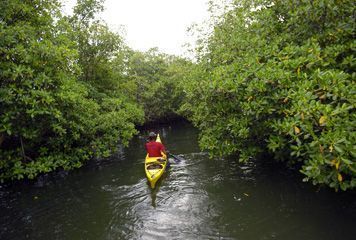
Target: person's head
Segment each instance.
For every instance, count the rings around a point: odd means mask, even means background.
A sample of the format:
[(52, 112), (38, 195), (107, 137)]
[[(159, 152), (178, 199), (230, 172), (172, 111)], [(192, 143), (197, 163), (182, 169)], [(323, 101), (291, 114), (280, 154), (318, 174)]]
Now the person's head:
[(150, 132), (148, 137), (149, 141), (155, 141), (157, 136), (156, 133), (152, 132)]

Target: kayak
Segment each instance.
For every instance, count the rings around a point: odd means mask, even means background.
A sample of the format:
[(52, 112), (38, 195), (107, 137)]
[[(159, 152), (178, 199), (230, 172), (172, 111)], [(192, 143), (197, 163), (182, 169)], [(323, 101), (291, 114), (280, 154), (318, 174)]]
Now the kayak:
[[(163, 153), (161, 154), (164, 156), (158, 157), (149, 157), (147, 153), (145, 160), (145, 172), (149, 182), (152, 189), (156, 187), (155, 186), (157, 182), (163, 174), (166, 168), (167, 164), (167, 156)], [(161, 140), (159, 134), (157, 134), (156, 142), (161, 142)]]

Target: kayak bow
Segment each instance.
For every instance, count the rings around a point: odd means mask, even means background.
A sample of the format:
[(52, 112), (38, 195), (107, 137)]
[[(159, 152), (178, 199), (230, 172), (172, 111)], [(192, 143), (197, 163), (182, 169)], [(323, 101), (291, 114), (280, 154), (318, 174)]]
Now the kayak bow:
[[(155, 188), (156, 183), (163, 174), (166, 168), (167, 164), (167, 157), (163, 152), (161, 157), (149, 157), (147, 153), (145, 160), (145, 172), (149, 182), (152, 189)], [(161, 142), (161, 140), (159, 135), (158, 133), (156, 140), (156, 142)]]

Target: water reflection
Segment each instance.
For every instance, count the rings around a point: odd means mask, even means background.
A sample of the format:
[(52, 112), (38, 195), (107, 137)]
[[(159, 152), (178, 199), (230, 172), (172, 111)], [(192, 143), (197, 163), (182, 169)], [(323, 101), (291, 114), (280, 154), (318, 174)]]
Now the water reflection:
[(158, 207), (157, 206), (156, 201), (157, 197), (157, 193), (158, 193), (162, 182), (166, 177), (167, 173), (164, 173), (161, 178), (157, 183), (155, 188), (153, 189), (150, 188), (149, 184), (148, 180), (147, 183), (147, 187), (151, 189), (150, 190), (151, 196), (151, 206), (154, 208)]
[(173, 160), (171, 166), (153, 190), (149, 187), (144, 171), (144, 151), (145, 133), (133, 140), (131, 146), (107, 161), (94, 161), (89, 166), (51, 180), (43, 178), (36, 184), (0, 189), (0, 239), (160, 239), (299, 239), (327, 240), (338, 239), (353, 239), (356, 234), (354, 226), (356, 219), (356, 197), (352, 193), (348, 194), (337, 193), (323, 189), (318, 192), (312, 186), (302, 183), (300, 177), (287, 169), (267, 159), (241, 164), (235, 159), (209, 159), (207, 155), (199, 150), (196, 139), (197, 131), (189, 125), (158, 128), (169, 151), (180, 155), (184, 159), (177, 163)]

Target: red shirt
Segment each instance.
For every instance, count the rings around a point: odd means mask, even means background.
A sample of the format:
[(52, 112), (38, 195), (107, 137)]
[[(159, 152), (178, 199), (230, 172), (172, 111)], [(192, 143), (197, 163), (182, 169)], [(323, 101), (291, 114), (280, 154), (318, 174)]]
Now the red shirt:
[(160, 157), (163, 155), (160, 153), (165, 151), (165, 149), (163, 144), (159, 142), (152, 141), (147, 143), (146, 142), (145, 147), (146, 148), (148, 155), (149, 153), (149, 157)]

